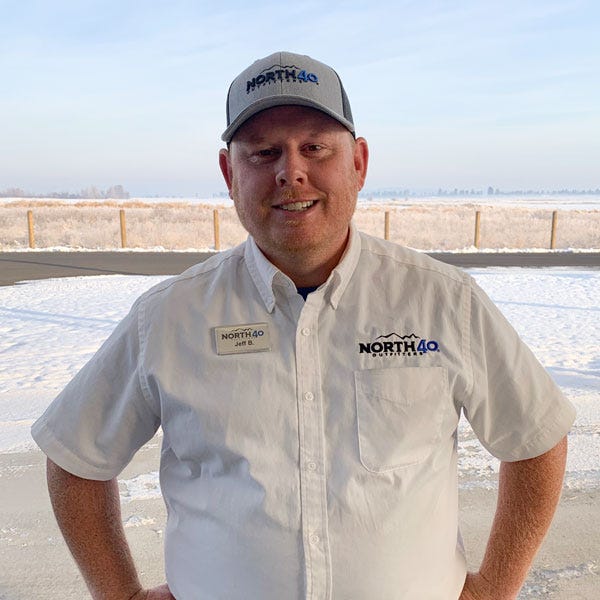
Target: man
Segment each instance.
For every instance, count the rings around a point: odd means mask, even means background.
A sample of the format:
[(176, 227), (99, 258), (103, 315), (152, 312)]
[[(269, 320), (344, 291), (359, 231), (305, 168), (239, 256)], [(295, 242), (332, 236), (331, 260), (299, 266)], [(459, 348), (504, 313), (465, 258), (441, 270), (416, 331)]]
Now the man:
[[(48, 455), (49, 487), (57, 519), (95, 599), (300, 599), (514, 599), (549, 525), (560, 494), (566, 451), (566, 434), (574, 418), (573, 409), (492, 303), (465, 273), (422, 255), (357, 232), (350, 221), (367, 172), (368, 144), (355, 134), (350, 106), (338, 75), (329, 67), (306, 56), (279, 52), (256, 62), (235, 79), (228, 93), (226, 143), (218, 160), (240, 219), (250, 235), (247, 242), (154, 287), (135, 303), (130, 314), (33, 427), (34, 438)], [(163, 430), (160, 481), (168, 512), (165, 542), (167, 586), (142, 591), (121, 528), (116, 475), (161, 425)], [(501, 459), (498, 509), (480, 572), (468, 575), (457, 522), (457, 423), (463, 410), (485, 447)]]

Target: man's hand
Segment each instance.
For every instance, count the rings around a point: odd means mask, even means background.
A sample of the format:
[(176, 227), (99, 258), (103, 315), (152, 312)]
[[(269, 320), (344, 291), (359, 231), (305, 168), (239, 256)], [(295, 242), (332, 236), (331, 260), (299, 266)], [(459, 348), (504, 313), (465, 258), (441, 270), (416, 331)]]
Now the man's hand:
[(170, 592), (169, 588), (167, 584), (164, 584), (157, 587), (146, 590), (141, 590), (134, 595), (130, 600), (176, 600), (174, 596)]
[(458, 600), (512, 600), (513, 596), (500, 596), (498, 590), (494, 589), (492, 585), (483, 577), (478, 573), (468, 573), (465, 582), (462, 592)]

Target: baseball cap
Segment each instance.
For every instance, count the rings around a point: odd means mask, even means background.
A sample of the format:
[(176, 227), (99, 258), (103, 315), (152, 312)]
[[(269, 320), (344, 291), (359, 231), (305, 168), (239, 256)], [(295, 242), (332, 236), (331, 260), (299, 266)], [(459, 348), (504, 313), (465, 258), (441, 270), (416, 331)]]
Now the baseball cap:
[(320, 110), (341, 123), (354, 135), (355, 130), (350, 105), (341, 81), (337, 73), (330, 67), (308, 56), (285, 52), (277, 52), (255, 62), (236, 77), (230, 86), (227, 97), (227, 127), (220, 138), (224, 141), (229, 142), (239, 127), (254, 115), (263, 110), (277, 106), (288, 105), (306, 106)]

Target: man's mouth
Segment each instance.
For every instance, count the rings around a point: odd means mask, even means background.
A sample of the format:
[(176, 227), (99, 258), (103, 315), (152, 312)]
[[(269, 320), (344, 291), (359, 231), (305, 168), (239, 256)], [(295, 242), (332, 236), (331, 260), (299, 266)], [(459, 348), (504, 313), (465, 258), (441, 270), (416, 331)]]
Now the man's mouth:
[(309, 208), (314, 205), (315, 201), (311, 200), (312, 201), (303, 201), (293, 202), (277, 206), (277, 208), (288, 211), (293, 211), (295, 212), (307, 210)]

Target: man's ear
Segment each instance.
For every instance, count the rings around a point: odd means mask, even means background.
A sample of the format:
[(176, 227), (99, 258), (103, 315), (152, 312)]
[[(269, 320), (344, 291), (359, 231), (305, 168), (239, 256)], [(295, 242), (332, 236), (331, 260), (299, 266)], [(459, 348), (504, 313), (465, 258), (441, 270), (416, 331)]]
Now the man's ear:
[(232, 171), (230, 158), (228, 149), (223, 148), (219, 152), (219, 165), (223, 176), (229, 191), (229, 197), (232, 198)]
[(355, 140), (354, 149), (354, 165), (357, 175), (358, 190), (361, 190), (366, 180), (369, 156), (369, 151), (367, 142), (365, 138), (360, 137)]

